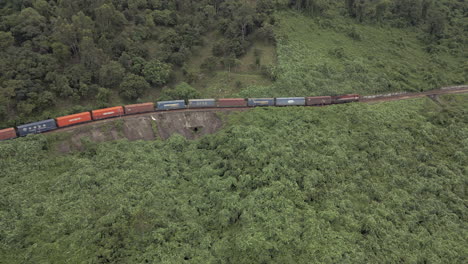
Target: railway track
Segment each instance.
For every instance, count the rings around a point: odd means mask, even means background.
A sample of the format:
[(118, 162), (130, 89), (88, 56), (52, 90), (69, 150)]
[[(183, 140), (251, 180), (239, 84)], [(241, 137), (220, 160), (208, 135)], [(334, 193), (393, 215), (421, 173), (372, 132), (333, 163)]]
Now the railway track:
[[(59, 128), (55, 130), (44, 132), (45, 133), (51, 133), (71, 131), (87, 126), (97, 124), (101, 124), (115, 121), (116, 120), (124, 120), (129, 118), (142, 117), (151, 117), (152, 115), (159, 114), (169, 115), (182, 112), (221, 112), (242, 111), (246, 111), (253, 108), (251, 107), (218, 107), (214, 108), (181, 109), (165, 111), (159, 111), (143, 113), (131, 115), (120, 116), (120, 117), (94, 121), (63, 128)], [(402, 100), (418, 98), (428, 96), (451, 94), (459, 94), (468, 93), (468, 86), (456, 86), (452, 87), (447, 87), (436, 90), (416, 93), (397, 93), (366, 96), (361, 97), (360, 102), (365, 103), (374, 103), (390, 101)]]
[(390, 101), (410, 99), (436, 95), (453, 94), (457, 94), (468, 93), (468, 86), (454, 86), (452, 87), (448, 87), (440, 89), (423, 92), (415, 93), (400, 93), (386, 94), (370, 96), (363, 96), (360, 100), (360, 102), (368, 103), (371, 102), (379, 102)]

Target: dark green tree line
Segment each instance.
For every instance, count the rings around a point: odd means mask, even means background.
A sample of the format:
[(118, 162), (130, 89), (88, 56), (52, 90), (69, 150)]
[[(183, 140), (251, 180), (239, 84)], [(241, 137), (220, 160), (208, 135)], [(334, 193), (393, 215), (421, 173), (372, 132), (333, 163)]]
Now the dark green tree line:
[(47, 0), (26, 0), (22, 1), (3, 1), (0, 5), (0, 90), (3, 103), (0, 112), (0, 122), (10, 120), (9, 125), (27, 121), (32, 113), (40, 113), (49, 109), (57, 102), (71, 100), (76, 104), (89, 101), (104, 104), (100, 99), (105, 99), (109, 96), (96, 96), (100, 91), (119, 92), (124, 98), (135, 100), (151, 87), (160, 89), (171, 80), (171, 74), (176, 67), (183, 66), (189, 57), (194, 46), (203, 45), (201, 37), (207, 31), (218, 30), (222, 32), (227, 42), (232, 44), (225, 51), (226, 56), (241, 56), (249, 45), (248, 37), (256, 28), (260, 28), (269, 16), (263, 8), (257, 9), (255, 3), (237, 1), (121, 0), (108, 1), (70, 0), (57, 1)]

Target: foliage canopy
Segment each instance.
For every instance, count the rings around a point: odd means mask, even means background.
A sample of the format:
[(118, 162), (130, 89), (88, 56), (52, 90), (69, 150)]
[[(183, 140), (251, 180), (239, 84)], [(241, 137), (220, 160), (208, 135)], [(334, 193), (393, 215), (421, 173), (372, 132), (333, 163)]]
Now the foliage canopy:
[(195, 141), (188, 141), (176, 135), (166, 141), (133, 142), (123, 141), (87, 145), (85, 152), (62, 155), (54, 154), (54, 136), (34, 136), (0, 143), (0, 243), (0, 255), (6, 263), (32, 262), (155, 263), (336, 263), (434, 262), (462, 263), (466, 255), (467, 231), (466, 193), (468, 120), (466, 96), (445, 97), (443, 106), (426, 99), (370, 105), (357, 104), (315, 108), (266, 108), (235, 114), (221, 132)]

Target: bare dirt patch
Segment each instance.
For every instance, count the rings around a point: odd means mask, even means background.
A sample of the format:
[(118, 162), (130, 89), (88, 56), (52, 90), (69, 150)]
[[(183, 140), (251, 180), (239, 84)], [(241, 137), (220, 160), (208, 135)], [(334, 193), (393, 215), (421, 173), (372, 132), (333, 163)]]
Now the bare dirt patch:
[(163, 139), (169, 138), (172, 134), (177, 133), (189, 139), (195, 139), (201, 136), (214, 133), (222, 128), (222, 121), (216, 113), (209, 111), (205, 112), (164, 112), (156, 113), (152, 115), (156, 122), (159, 136)]
[[(56, 134), (59, 136), (57, 146), (57, 150), (64, 153), (75, 151), (81, 151), (85, 149), (87, 142), (102, 142), (123, 139), (127, 139), (131, 141), (138, 140), (153, 140), (156, 138), (167, 139), (176, 132), (188, 139), (195, 139), (207, 134), (211, 134), (216, 132), (222, 128), (223, 122), (217, 112), (212, 110), (199, 110), (197, 111), (186, 111), (156, 112), (133, 116), (127, 116), (122, 118), (105, 120), (95, 123), (91, 123), (73, 127), (66, 128)], [(223, 113), (229, 113), (229, 110)]]

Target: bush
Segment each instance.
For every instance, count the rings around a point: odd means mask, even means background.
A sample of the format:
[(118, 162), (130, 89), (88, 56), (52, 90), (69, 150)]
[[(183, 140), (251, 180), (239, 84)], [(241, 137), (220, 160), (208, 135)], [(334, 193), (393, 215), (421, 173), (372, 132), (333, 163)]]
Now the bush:
[(362, 36), (361, 35), (357, 30), (355, 27), (352, 27), (348, 29), (347, 32), (348, 37), (352, 38), (354, 40), (360, 41), (362, 40)]
[(124, 79), (120, 86), (120, 93), (124, 98), (131, 99), (135, 99), (139, 98), (142, 94), (150, 88), (150, 86), (143, 77), (136, 75), (132, 74), (128, 74)]
[(156, 59), (155, 59), (145, 64), (145, 65), (142, 72), (146, 80), (150, 83), (154, 85), (159, 86), (165, 84), (169, 79), (171, 71), (171, 65), (162, 62)]
[(174, 88), (172, 88), (164, 89), (161, 94), (159, 98), (159, 100), (163, 101), (166, 100), (184, 100), (200, 98), (200, 93), (194, 88), (188, 84), (184, 82), (183, 82), (179, 84)]

